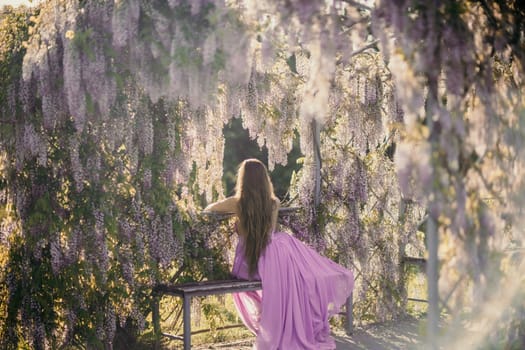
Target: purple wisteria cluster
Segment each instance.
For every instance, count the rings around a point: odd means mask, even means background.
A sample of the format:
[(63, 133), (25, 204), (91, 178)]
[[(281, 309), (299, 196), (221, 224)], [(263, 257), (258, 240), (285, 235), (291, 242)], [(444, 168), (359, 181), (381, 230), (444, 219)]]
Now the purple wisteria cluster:
[(171, 215), (167, 215), (164, 217), (159, 217), (158, 215), (154, 215), (151, 219), (147, 228), (149, 233), (148, 236), (148, 243), (150, 255), (157, 261), (159, 262), (160, 266), (168, 266), (173, 262), (181, 258), (181, 243), (179, 242), (174, 234), (172, 224), (172, 219)]

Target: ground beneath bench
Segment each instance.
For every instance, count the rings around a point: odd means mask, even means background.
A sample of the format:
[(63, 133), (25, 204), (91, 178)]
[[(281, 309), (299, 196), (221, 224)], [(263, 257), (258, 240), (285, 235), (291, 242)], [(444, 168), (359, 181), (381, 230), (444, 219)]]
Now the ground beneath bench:
[[(420, 334), (420, 320), (412, 318), (405, 318), (403, 319), (384, 323), (368, 325), (364, 327), (356, 327), (353, 335), (348, 336), (342, 332), (334, 332), (334, 336), (337, 346), (337, 350), (357, 349), (390, 350), (398, 349), (402, 350), (415, 349), (421, 346), (422, 338)], [(203, 345), (195, 348), (199, 350), (212, 349), (251, 350), (255, 338), (245, 339), (246, 340), (231, 343), (227, 343)]]

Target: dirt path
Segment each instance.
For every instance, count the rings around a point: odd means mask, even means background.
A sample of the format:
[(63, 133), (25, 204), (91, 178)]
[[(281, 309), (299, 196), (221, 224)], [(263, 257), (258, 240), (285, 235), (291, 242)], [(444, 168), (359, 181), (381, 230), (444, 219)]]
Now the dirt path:
[[(348, 336), (342, 332), (334, 332), (334, 337), (336, 341), (337, 350), (362, 350), (366, 349), (375, 350), (405, 350), (416, 349), (421, 345), (420, 326), (420, 321), (413, 318), (406, 318), (399, 320), (385, 323), (369, 325), (365, 327), (357, 327), (353, 335)], [(211, 349), (251, 350), (254, 338), (233, 343), (223, 344), (211, 344), (194, 348), (200, 350)]]
[(356, 328), (353, 335), (348, 336), (343, 333), (336, 332), (334, 335), (336, 340), (337, 350), (357, 349), (390, 350), (401, 350), (415, 349), (421, 347), (420, 321), (413, 318), (405, 318), (407, 319), (398, 320), (390, 322), (370, 325), (362, 328)]

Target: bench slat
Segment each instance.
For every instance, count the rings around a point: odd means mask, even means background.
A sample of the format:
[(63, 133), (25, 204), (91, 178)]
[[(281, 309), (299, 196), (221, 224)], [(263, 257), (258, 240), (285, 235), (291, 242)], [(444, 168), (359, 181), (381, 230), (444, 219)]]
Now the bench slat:
[(253, 280), (255, 281), (232, 279), (234, 280), (214, 281), (207, 281), (175, 285), (159, 284), (154, 288), (154, 292), (158, 294), (165, 294), (182, 296), (186, 295), (191, 296), (218, 294), (256, 290), (262, 289), (261, 281)]

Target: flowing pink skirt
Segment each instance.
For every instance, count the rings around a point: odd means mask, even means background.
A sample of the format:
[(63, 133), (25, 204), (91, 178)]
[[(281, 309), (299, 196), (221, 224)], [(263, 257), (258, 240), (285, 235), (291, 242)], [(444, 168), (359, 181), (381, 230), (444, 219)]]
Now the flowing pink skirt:
[(233, 268), (233, 276), (245, 279), (261, 279), (262, 291), (234, 293), (234, 302), (245, 325), (257, 336), (255, 348), (261, 350), (335, 349), (335, 343), (330, 334), (329, 317), (339, 312), (341, 306), (352, 292), (354, 284), (353, 273), (318, 253), (294, 237), (286, 233), (274, 233), (270, 242), (259, 260), (257, 273), (253, 276), (249, 276), (244, 254), (244, 242), (239, 238)]

